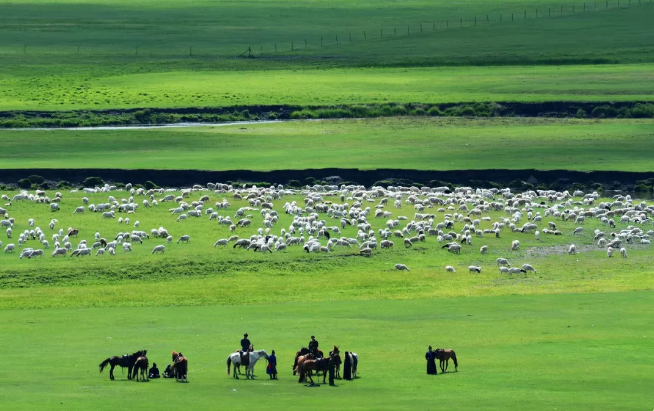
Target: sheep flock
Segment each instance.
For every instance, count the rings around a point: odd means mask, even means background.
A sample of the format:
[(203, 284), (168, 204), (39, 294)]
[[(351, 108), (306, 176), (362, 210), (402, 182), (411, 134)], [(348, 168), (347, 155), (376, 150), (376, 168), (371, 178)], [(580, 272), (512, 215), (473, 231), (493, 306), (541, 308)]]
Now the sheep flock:
[[(500, 274), (538, 274), (537, 269), (527, 260), (524, 243), (541, 244), (543, 248), (556, 244), (566, 244), (562, 255), (575, 256), (585, 252), (605, 250), (606, 256), (627, 258), (627, 248), (647, 249), (650, 244), (653, 206), (624, 194), (602, 199), (598, 193), (540, 190), (515, 193), (508, 189), (437, 188), (395, 187), (366, 187), (355, 185), (314, 185), (295, 190), (279, 185), (261, 189), (253, 185), (236, 188), (228, 184), (211, 183), (186, 188), (152, 189), (137, 188), (129, 184), (120, 189), (110, 185), (67, 192), (22, 191), (11, 196), (2, 194), (4, 205), (0, 207), (0, 228), (6, 233), (0, 242), (1, 258), (25, 260), (52, 258), (106, 258), (129, 255), (140, 247), (148, 250), (138, 258), (165, 256), (171, 251), (199, 246), (189, 223), (196, 219), (215, 232), (215, 238), (203, 245), (236, 253), (251, 251), (270, 256), (295, 249), (327, 256), (353, 254), (368, 258), (388, 254), (397, 259), (388, 268), (414, 274), (402, 258), (413, 252), (441, 253), (450, 263), (442, 268), (448, 273), (465, 272), (474, 276), (497, 269)], [(145, 226), (155, 215), (160, 224)], [(485, 255), (490, 255), (496, 264), (489, 265)], [(513, 259), (524, 263), (512, 266)]]

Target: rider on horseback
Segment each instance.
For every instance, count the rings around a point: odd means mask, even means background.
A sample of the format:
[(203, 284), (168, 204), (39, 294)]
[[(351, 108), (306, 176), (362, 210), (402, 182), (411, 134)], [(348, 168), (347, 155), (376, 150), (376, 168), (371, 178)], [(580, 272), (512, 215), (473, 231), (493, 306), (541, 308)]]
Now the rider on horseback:
[[(249, 339), (248, 340), (248, 335), (249, 334), (245, 333), (243, 338), (240, 343), (241, 345), (241, 350), (239, 351), (240, 355), (241, 364), (246, 365), (249, 363), (249, 352), (253, 351), (252, 345)], [(244, 353), (246, 358), (244, 360)]]
[(316, 337), (312, 335), (311, 338), (311, 340), (308, 345), (308, 350), (309, 348), (310, 353), (314, 355), (314, 358), (318, 358), (318, 352), (319, 342), (314, 338)]

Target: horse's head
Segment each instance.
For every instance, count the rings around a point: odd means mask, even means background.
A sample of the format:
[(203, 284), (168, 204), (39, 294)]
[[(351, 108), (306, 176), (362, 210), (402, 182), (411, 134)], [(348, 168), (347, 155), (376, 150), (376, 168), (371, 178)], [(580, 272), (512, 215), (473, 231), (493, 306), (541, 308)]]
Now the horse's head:
[(181, 355), (176, 351), (172, 351), (172, 359), (174, 362), (179, 355)]
[(334, 344), (333, 351), (334, 353), (338, 354), (339, 352), (339, 347), (335, 345)]
[(265, 358), (268, 359), (269, 356), (268, 355), (266, 351), (262, 349), (257, 351), (260, 357), (261, 356)]

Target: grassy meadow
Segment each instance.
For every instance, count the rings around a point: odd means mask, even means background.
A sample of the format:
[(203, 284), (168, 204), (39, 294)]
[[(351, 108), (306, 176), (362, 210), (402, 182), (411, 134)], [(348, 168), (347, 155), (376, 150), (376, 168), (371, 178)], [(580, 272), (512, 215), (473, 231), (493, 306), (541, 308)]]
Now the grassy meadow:
[(650, 153), (654, 148), (654, 128), (650, 120), (599, 120), (508, 118), (486, 119), (444, 118), (379, 118), (362, 120), (330, 120), (206, 127), (112, 130), (0, 130), (3, 149), (3, 168), (85, 168), (246, 170), (304, 169), (337, 167), (366, 169), (391, 168), (434, 170), (481, 169), (543, 169), (651, 171)]
[[(316, 409), (388, 410), (430, 408), (438, 404), (455, 408), (489, 410), (521, 409), (630, 410), (651, 407), (652, 366), (651, 341), (653, 293), (647, 292), (594, 294), (568, 294), (552, 296), (517, 296), (390, 301), (332, 301), (203, 307), (187, 307), (0, 310), (3, 327), (0, 343), (12, 356), (12, 363), (0, 377), (3, 401), (15, 410), (64, 408), (68, 410), (113, 410), (128, 405), (140, 408), (164, 404), (173, 407), (252, 409)], [(324, 349), (339, 345), (342, 351), (351, 350), (359, 354), (359, 378), (353, 381), (337, 380), (337, 387), (305, 388), (290, 374), (294, 352), (306, 344), (313, 333)], [(181, 350), (189, 359), (189, 384), (180, 384), (170, 380), (155, 380), (145, 383), (130, 381), (116, 368), (116, 381), (110, 381), (106, 370), (99, 375), (97, 366), (105, 357), (147, 348), (149, 359), (163, 369), (170, 360), (170, 350)], [(247, 330), (256, 349), (277, 350), (279, 381), (269, 381), (265, 373), (265, 362), (256, 364), (257, 381), (234, 380), (226, 376), (225, 360)], [(428, 344), (455, 349), (460, 365), (456, 374), (452, 362), (446, 375), (426, 376), (424, 356)], [(269, 281), (263, 280), (254, 294), (266, 294)], [(231, 290), (247, 303), (251, 294)], [(146, 302), (160, 297), (144, 295)]]

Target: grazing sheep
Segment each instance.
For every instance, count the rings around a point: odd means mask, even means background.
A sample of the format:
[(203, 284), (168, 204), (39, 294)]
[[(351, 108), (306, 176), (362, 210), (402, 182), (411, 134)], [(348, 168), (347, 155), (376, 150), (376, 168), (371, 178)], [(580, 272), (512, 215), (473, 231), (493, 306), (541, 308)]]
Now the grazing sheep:
[(131, 252), (132, 250), (131, 244), (129, 243), (124, 243), (122, 244), (124, 252)]
[(483, 245), (480, 249), (480, 253), (483, 254), (489, 253), (488, 252), (488, 247), (487, 245)]
[(363, 248), (365, 249), (361, 249), (359, 253), (363, 256), (370, 257), (372, 254), (372, 249), (368, 248)]
[(623, 258), (627, 258), (627, 250), (625, 248), (621, 248), (620, 251), (621, 254)]
[(447, 247), (447, 251), (454, 254), (460, 254), (461, 248), (461, 247), (459, 244), (455, 243), (449, 243), (442, 247), (443, 248)]
[(56, 257), (61, 255), (65, 256), (68, 250), (67, 248), (62, 248), (56, 247), (52, 253), (52, 257)]
[(410, 270), (406, 265), (402, 264), (395, 264), (395, 269), (401, 271), (405, 270), (410, 272)]
[(445, 268), (446, 272), (456, 272), (455, 268), (452, 266), (446, 266)]
[(481, 273), (481, 267), (477, 266), (468, 266), (469, 272), (474, 272)]
[(214, 243), (214, 247), (219, 246), (217, 245), (226, 246), (228, 242), (228, 240), (227, 239), (219, 239)]
[(535, 273), (537, 272), (533, 266), (529, 264), (523, 264), (522, 266), (522, 270), (529, 271), (533, 271)]
[(521, 268), (515, 267), (511, 267), (513, 268), (509, 268), (509, 274), (514, 274), (521, 273), (526, 273), (526, 270), (525, 270)]
[(73, 214), (80, 213), (84, 213), (85, 209), (84, 207), (80, 206), (81, 207), (77, 207), (74, 211)]
[(173, 239), (173, 237), (169, 235), (166, 239), (168, 244), (172, 243)]
[(611, 258), (614, 250), (613, 248), (609, 246), (607, 249), (607, 255), (610, 259)]
[(380, 246), (382, 249), (393, 248), (394, 243), (392, 242), (394, 241), (387, 240), (383, 240), (382, 242), (381, 240)]
[(181, 242), (189, 243), (190, 241), (190, 235), (183, 235), (178, 239), (177, 244), (179, 244)]
[(106, 250), (105, 248), (99, 248), (96, 253), (95, 255), (96, 257), (100, 255), (104, 255), (104, 254)]
[(584, 228), (583, 227), (579, 227), (577, 228), (573, 231), (573, 235), (581, 234), (582, 233)]
[(568, 254), (571, 255), (575, 255), (576, 253), (576, 246), (575, 244), (571, 244), (568, 249)]
[(159, 253), (163, 254), (165, 250), (165, 246), (163, 245), (158, 245), (154, 247), (151, 254)]
[(59, 211), (60, 209), (59, 204), (57, 203), (51, 203), (50, 206), (50, 208), (52, 212)]
[(510, 273), (510, 269), (509, 268), (504, 266), (500, 266), (499, 269), (500, 273), (508, 273), (506, 274)]
[(503, 265), (510, 267), (512, 266), (506, 258), (497, 258), (497, 260), (496, 261), (498, 266)]
[(512, 242), (511, 249), (512, 251), (516, 251), (519, 250), (520, 246), (520, 244), (519, 240), (513, 240)]
[(404, 239), (404, 244), (405, 248), (413, 247), (412, 246), (413, 244), (411, 240), (409, 239)]
[(538, 231), (536, 231), (535, 234), (535, 238), (538, 242), (540, 237), (540, 232)]

